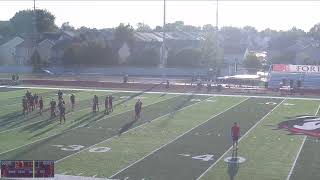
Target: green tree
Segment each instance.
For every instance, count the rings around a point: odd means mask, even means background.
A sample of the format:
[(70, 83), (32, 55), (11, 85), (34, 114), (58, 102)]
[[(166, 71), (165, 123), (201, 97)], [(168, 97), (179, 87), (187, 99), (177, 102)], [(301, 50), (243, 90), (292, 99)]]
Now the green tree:
[(48, 64), (48, 62), (46, 62), (43, 60), (42, 60), (40, 55), (38, 51), (39, 50), (35, 50), (32, 55), (30, 59), (30, 63), (33, 67), (33, 70), (36, 71), (42, 69), (40, 68)]
[(4, 37), (10, 37), (15, 35), (15, 31), (13, 25), (8, 21), (0, 21), (0, 35), (2, 35)]
[(254, 74), (261, 69), (262, 69), (262, 63), (254, 53), (251, 53), (247, 55), (244, 60), (243, 64), (246, 69), (247, 67), (247, 69), (250, 74)]
[(215, 27), (210, 24), (205, 24), (207, 25), (203, 25), (202, 30), (206, 32), (214, 31), (217, 29)]
[(309, 35), (315, 39), (318, 40), (320, 40), (320, 23), (315, 24), (309, 31), (308, 34)]
[(150, 67), (155, 67), (159, 65), (160, 61), (160, 57), (159, 52), (155, 49), (146, 49), (141, 51), (133, 53), (129, 58), (128, 64), (131, 65), (135, 66)]
[(63, 58), (63, 64), (68, 65), (76, 65), (80, 64), (85, 65), (113, 65), (117, 63), (116, 58), (112, 50), (113, 49), (108, 46), (104, 47), (101, 46), (97, 43), (90, 43), (86, 45), (82, 45), (79, 47), (69, 47), (65, 52)]
[(120, 42), (120, 43), (124, 43), (126, 42), (131, 45), (133, 42), (133, 38), (134, 28), (129, 24), (125, 25), (122, 23), (117, 27), (116, 28), (114, 34), (116, 40)]
[(141, 32), (151, 32), (152, 30), (149, 25), (143, 23), (139, 23), (138, 22), (136, 31)]
[(213, 31), (211, 31), (207, 33), (204, 41), (202, 45), (201, 51), (202, 57), (202, 65), (208, 67), (212, 68), (214, 72), (213, 72), (216, 76), (223, 64), (223, 49), (219, 47), (219, 42), (217, 39), (217, 33)]
[(295, 64), (294, 60), (296, 56), (297, 55), (293, 52), (289, 51), (282, 51), (278, 53), (276, 53), (272, 56), (270, 60), (272, 62), (270, 63), (277, 64)]
[(168, 55), (168, 59), (167, 62), (169, 67), (199, 67), (201, 64), (201, 50), (199, 49), (189, 48), (191, 49), (184, 49), (178, 52), (177, 52), (174, 50), (169, 51)]
[(154, 31), (159, 32), (161, 32), (163, 30), (162, 26), (156, 26), (154, 30)]
[(77, 58), (78, 58), (76, 54), (75, 49), (71, 47), (70, 47), (66, 50), (65, 50), (63, 58), (63, 63), (66, 65), (73, 65), (80, 64), (77, 62)]
[[(34, 11), (32, 10), (24, 10), (17, 12), (10, 20), (17, 34), (26, 33), (32, 33), (34, 30), (34, 21), (33, 23), (34, 15)], [(44, 32), (51, 32), (56, 31), (59, 29), (58, 28), (55, 24), (55, 16), (50, 13), (49, 11), (40, 9), (36, 9), (36, 28), (37, 32), (41, 33)]]
[(306, 34), (303, 30), (293, 27), (291, 30), (287, 31), (282, 31), (278, 32), (277, 36), (273, 37), (272, 41), (270, 43), (270, 48), (276, 50), (282, 50), (287, 48), (295, 44), (299, 38), (303, 38), (307, 35)]
[(65, 22), (61, 25), (61, 29), (65, 31), (75, 31), (75, 29), (72, 25), (71, 26), (69, 22)]

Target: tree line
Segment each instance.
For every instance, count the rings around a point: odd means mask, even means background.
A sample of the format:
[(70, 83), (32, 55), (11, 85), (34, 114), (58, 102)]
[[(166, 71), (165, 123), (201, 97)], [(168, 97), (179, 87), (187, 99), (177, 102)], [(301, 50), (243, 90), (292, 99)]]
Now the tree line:
[[(290, 30), (286, 31), (278, 31), (267, 29), (259, 32), (253, 27), (248, 26), (243, 28), (231, 27), (222, 27), (219, 31), (219, 37), (216, 36), (216, 31), (215, 27), (209, 24), (199, 27), (185, 24), (181, 21), (165, 24), (164, 30), (170, 32), (200, 32), (204, 34), (204, 39), (199, 48), (195, 48), (173, 49), (168, 52), (168, 66), (173, 67), (209, 67), (218, 68), (223, 66), (223, 54), (230, 53), (238, 53), (239, 49), (243, 49), (241, 42), (244, 39), (251, 37), (267, 37), (271, 38), (265, 50), (283, 50), (295, 44), (299, 38), (311, 38), (320, 42), (320, 24), (315, 25), (307, 32), (294, 27)], [(100, 44), (96, 42), (90, 42), (90, 32), (100, 30), (83, 27), (77, 29), (68, 23), (64, 23), (59, 28), (55, 23), (55, 16), (46, 10), (38, 9), (34, 12), (33, 10), (24, 10), (17, 12), (8, 22), (0, 22), (0, 35), (5, 38), (9, 38), (18, 35), (32, 33), (56, 32), (60, 30), (64, 30), (76, 32), (83, 35), (82, 39), (88, 43), (84, 43), (79, 47), (70, 47), (66, 49), (63, 60), (65, 65), (81, 64), (113, 65), (117, 64), (118, 56), (117, 51), (120, 47), (120, 44), (116, 49), (108, 44)], [(120, 23), (118, 27), (112, 28), (115, 39), (117, 43), (122, 44), (125, 42), (131, 47), (134, 43), (133, 32), (163, 32), (163, 26), (157, 26), (152, 29), (149, 25), (142, 23), (138, 23), (135, 29), (132, 25)], [(155, 66), (159, 64), (160, 58), (159, 49), (146, 49), (131, 55), (127, 64), (131, 65), (148, 66)], [(285, 51), (269, 60), (272, 63), (291, 63), (294, 55), (290, 52)], [(249, 66), (255, 63), (247, 63), (256, 58), (250, 56), (245, 59), (249, 61), (243, 64)], [(316, 63), (311, 61), (308, 62), (308, 57), (304, 57), (307, 63)], [(34, 15), (36, 15), (36, 23), (34, 24)], [(256, 67), (263, 66), (257, 63)]]

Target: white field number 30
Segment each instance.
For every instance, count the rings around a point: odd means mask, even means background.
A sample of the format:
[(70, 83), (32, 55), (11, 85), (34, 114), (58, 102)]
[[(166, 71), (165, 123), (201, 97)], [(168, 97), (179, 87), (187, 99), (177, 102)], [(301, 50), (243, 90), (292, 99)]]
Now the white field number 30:
[[(52, 145), (52, 146), (60, 148), (60, 150), (65, 151), (78, 151), (84, 148), (86, 146), (78, 145)], [(99, 153), (107, 152), (111, 150), (111, 148), (107, 147), (92, 147), (94, 148), (90, 148), (89, 151), (90, 152), (101, 152)]]

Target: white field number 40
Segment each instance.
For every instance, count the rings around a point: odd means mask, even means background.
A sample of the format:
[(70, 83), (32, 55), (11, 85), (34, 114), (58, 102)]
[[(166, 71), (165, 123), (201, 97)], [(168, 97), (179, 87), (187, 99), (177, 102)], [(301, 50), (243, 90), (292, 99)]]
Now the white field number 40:
[(184, 157), (190, 157), (192, 158), (193, 159), (205, 161), (209, 161), (214, 160), (214, 155), (210, 154), (200, 155), (196, 156), (192, 156), (192, 157), (191, 156), (190, 154), (177, 154)]
[[(65, 151), (78, 151), (84, 148), (86, 146), (78, 145), (52, 145), (52, 146), (60, 148), (60, 150)], [(89, 151), (90, 152), (101, 152), (99, 153), (107, 152), (111, 150), (111, 148), (107, 147), (92, 147), (94, 148), (90, 148)]]
[(214, 155), (208, 154), (205, 155), (193, 156), (192, 159), (200, 160), (205, 161), (209, 161), (214, 160), (214, 157), (213, 159)]

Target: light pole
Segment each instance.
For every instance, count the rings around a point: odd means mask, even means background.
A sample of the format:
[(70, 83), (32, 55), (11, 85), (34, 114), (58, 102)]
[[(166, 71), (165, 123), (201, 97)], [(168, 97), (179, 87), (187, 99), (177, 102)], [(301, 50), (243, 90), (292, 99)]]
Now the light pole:
[(36, 23), (36, 8), (35, 3), (36, 5), (36, 0), (33, 0), (33, 19), (32, 17), (33, 23), (32, 21), (33, 25), (33, 36), (35, 37), (37, 32)]
[[(216, 62), (219, 62), (218, 59), (219, 57), (220, 59), (219, 54), (219, 38), (218, 36), (219, 26), (218, 22), (219, 24), (219, 18), (218, 20), (219, 14), (219, 2), (220, 1), (216, 0), (216, 24), (215, 33), (216, 45), (215, 49), (216, 48), (215, 58)], [(218, 76), (218, 72), (220, 67), (216, 67), (214, 68), (215, 70), (215, 77)], [(221, 66), (217, 63), (216, 63), (216, 66)], [(229, 70), (230, 72), (230, 67)]]
[(216, 27), (218, 30), (218, 0), (216, 0)]
[(166, 36), (165, 38), (166, 34), (165, 32), (166, 18), (166, 0), (164, 0), (163, 3), (164, 3), (163, 6), (163, 35), (162, 33), (163, 37), (163, 40), (161, 50), (161, 67), (166, 67), (167, 62), (166, 61)]

